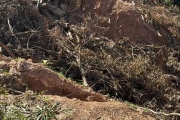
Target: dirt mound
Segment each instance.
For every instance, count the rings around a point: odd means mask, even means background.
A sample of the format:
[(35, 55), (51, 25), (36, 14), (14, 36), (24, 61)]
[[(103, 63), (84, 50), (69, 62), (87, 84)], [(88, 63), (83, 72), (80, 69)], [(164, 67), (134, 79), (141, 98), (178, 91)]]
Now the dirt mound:
[[(106, 97), (100, 94), (93, 92), (91, 88), (87, 89), (81, 86), (76, 84), (71, 81), (64, 78), (64, 79), (57, 74), (51, 70), (42, 65), (33, 63), (23, 60), (12, 60), (8, 62), (6, 57), (5, 56), (1, 56), (0, 61), (0, 68), (2, 71), (0, 77), (2, 77), (3, 81), (1, 81), (1, 84), (10, 84), (14, 85), (13, 90), (18, 90), (25, 91), (25, 87), (22, 86), (27, 83), (27, 87), (32, 90), (38, 92), (47, 91), (46, 94), (54, 94), (62, 96), (66, 96), (69, 98), (75, 98), (86, 101), (107, 101), (109, 97)], [(12, 79), (15, 78), (17, 79), (13, 81), (13, 83), (14, 84), (10, 83), (12, 82), (12, 80), (7, 78), (3, 78), (4, 74), (3, 71), (6, 71)]]
[[(58, 102), (62, 103), (63, 107), (64, 108), (68, 108), (72, 109), (72, 112), (69, 113), (69, 116), (65, 115), (58, 115), (57, 118), (60, 119), (70, 119), (77, 120), (92, 119), (96, 119), (113, 120), (118, 120), (123, 119), (134, 120), (138, 119), (147, 120), (153, 120), (155, 119), (142, 111), (135, 108), (132, 108), (121, 103), (117, 102), (84, 102), (74, 99), (70, 99), (64, 98), (57, 96), (47, 96), (54, 102)], [(72, 104), (69, 104), (70, 103)]]
[(0, 95), (1, 99), (0, 100), (1, 104), (0, 108), (1, 108), (0, 114), (1, 112), (1, 118), (2, 118), (4, 114), (4, 118), (15, 119), (25, 119), (23, 118), (32, 119), (45, 119), (70, 120), (68, 119), (79, 120), (91, 119), (93, 120), (97, 119), (112, 120), (118, 120), (123, 119), (134, 120), (138, 119), (147, 120), (154, 120), (154, 118), (149, 115), (141, 110), (137, 108), (131, 106), (125, 105), (119, 102), (88, 102), (82, 101), (75, 99), (68, 99), (67, 97), (63, 97), (54, 95), (40, 95), (36, 94), (31, 91), (27, 91), (21, 95)]

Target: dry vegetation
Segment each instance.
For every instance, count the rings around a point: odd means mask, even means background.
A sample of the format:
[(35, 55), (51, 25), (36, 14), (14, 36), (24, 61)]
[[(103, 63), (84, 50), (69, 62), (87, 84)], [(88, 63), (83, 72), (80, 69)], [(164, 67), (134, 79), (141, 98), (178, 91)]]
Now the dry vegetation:
[[(140, 5), (138, 9), (143, 15), (146, 23), (156, 28), (157, 31), (161, 31), (161, 28), (165, 28), (168, 32), (166, 37), (169, 39), (168, 44), (161, 45), (155, 44), (129, 44), (125, 36), (122, 40), (112, 40), (103, 36), (108, 28), (99, 26), (99, 22), (103, 23), (103, 22), (108, 20), (108, 18), (100, 15), (87, 12), (84, 13), (83, 19), (75, 15), (70, 15), (72, 11), (68, 11), (66, 15), (61, 19), (57, 16), (50, 12), (46, 13), (43, 8), (38, 11), (38, 9), (34, 3), (27, 0), (18, 0), (15, 2), (8, 1), (6, 4), (0, 1), (0, 44), (5, 49), (3, 49), (2, 53), (8, 56), (25, 58), (26, 59), (32, 59), (33, 62), (42, 62), (43, 60), (47, 60), (46, 65), (54, 70), (62, 73), (65, 77), (70, 78), (78, 82), (90, 87), (95, 91), (109, 96), (117, 100), (123, 101), (127, 101), (140, 106), (149, 108), (155, 111), (162, 111), (166, 113), (177, 112), (179, 111), (180, 78), (180, 59), (179, 44), (180, 40), (179, 31), (179, 8), (172, 6), (169, 7)], [(86, 11), (88, 8), (88, 4), (86, 5), (83, 0), (75, 0), (67, 3), (75, 12)], [(171, 119), (173, 115), (167, 117), (155, 115), (157, 118)], [(93, 27), (98, 29), (96, 34), (94, 34), (92, 25)], [(12, 51), (7, 51), (3, 46), (7, 47)], [(50, 0), (50, 5), (54, 2)], [(4, 113), (3, 108), (0, 112)], [(6, 79), (3, 76), (2, 79)]]

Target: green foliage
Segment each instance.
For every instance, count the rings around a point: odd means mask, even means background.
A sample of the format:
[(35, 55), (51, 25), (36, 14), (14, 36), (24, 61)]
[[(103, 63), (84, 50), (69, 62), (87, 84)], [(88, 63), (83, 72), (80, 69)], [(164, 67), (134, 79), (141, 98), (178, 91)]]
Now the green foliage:
[(165, 0), (165, 4), (169, 6), (173, 5), (174, 0)]
[(46, 66), (49, 66), (53, 64), (54, 63), (47, 61), (49, 60), (42, 60), (42, 64)]
[(9, 94), (9, 90), (7, 89), (5, 85), (0, 85), (0, 95), (8, 95)]

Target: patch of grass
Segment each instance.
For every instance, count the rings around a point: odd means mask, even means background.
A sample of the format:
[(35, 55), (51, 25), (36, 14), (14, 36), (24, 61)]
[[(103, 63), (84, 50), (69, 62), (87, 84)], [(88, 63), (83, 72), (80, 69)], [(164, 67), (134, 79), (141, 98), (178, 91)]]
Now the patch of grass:
[(64, 72), (58, 72), (56, 73), (60, 76), (58, 77), (65, 78), (66, 78), (64, 74), (62, 73)]
[(49, 66), (53, 64), (53, 63), (47, 60), (42, 60), (42, 64), (45, 66)]
[[(7, 97), (1, 96), (0, 107), (0, 119), (3, 120), (48, 120), (57, 119), (56, 116), (56, 115), (61, 113), (65, 113), (69, 111), (69, 109), (62, 109), (60, 103), (53, 103), (46, 97), (39, 95), (36, 94), (31, 91), (28, 91), (24, 94), (11, 99)], [(9, 101), (5, 100), (8, 99), (9, 99)]]
[(0, 95), (8, 95), (9, 94), (9, 90), (7, 89), (5, 85), (0, 85)]
[(10, 71), (4, 70), (3, 70), (2, 74), (6, 75), (10, 75), (12, 74), (8, 72)]
[(18, 57), (14, 60), (18, 61), (25, 60), (24, 58)]

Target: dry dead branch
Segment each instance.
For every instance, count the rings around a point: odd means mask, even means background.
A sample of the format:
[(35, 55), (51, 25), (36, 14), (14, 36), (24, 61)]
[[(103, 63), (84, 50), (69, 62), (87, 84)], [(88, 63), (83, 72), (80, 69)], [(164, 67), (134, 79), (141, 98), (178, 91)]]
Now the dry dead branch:
[(16, 57), (11, 51), (8, 47), (1, 42), (0, 41), (0, 46), (6, 50), (11, 56), (11, 57), (16, 58)]

